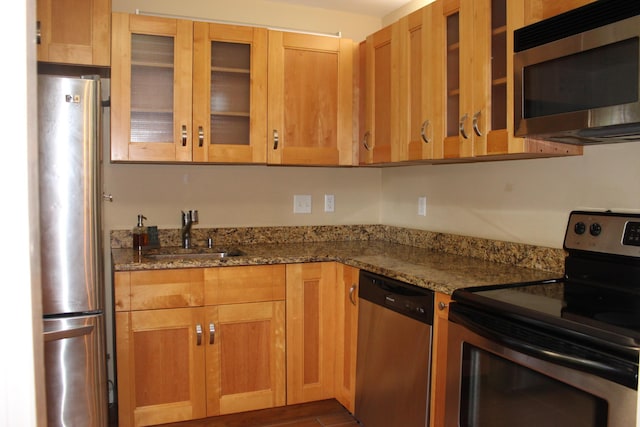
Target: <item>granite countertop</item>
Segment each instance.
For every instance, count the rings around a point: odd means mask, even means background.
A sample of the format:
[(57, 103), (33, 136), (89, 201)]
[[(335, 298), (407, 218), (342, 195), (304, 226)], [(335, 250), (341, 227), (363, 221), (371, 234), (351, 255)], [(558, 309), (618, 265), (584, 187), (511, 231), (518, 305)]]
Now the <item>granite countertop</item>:
[(384, 241), (337, 241), (298, 243), (254, 244), (242, 244), (233, 246), (242, 251), (243, 255), (223, 258), (153, 259), (145, 256), (147, 251), (138, 252), (129, 248), (112, 248), (112, 263), (114, 271), (130, 271), (164, 269), (259, 265), (272, 264), (336, 261), (432, 290), (448, 294), (459, 288), (500, 284), (530, 282), (557, 278), (561, 276), (557, 273), (507, 264)]

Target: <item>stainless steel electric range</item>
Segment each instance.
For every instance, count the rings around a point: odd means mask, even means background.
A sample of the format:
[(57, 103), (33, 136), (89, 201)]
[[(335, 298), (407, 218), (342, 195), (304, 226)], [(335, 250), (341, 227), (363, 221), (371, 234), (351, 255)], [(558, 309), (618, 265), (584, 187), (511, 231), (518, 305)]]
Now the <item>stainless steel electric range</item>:
[(538, 283), (505, 284), (455, 291), (449, 314), (449, 339), (447, 373), (446, 426), (506, 426), (619, 427), (635, 425), (640, 347), (640, 214), (575, 211), (570, 214), (563, 245), (567, 253), (564, 278)]

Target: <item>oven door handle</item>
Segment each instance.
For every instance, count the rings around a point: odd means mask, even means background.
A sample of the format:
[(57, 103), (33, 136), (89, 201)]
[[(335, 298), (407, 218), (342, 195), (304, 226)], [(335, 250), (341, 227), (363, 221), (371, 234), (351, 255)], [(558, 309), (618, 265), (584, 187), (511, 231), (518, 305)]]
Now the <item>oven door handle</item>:
[[(454, 309), (449, 312), (449, 320), (461, 325), (474, 333), (504, 346), (540, 359), (597, 375), (636, 389), (638, 383), (637, 368), (631, 363), (623, 359), (607, 354), (602, 354), (595, 350), (586, 350), (578, 354), (570, 354), (571, 347), (575, 348), (579, 345), (572, 345), (566, 346), (567, 352), (561, 352), (550, 345), (546, 347), (540, 346), (487, 327), (485, 322), (480, 323), (472, 319), (465, 313), (461, 313)], [(539, 341), (534, 338), (543, 339), (546, 345), (554, 338), (547, 334), (519, 325), (515, 325), (521, 332), (525, 332), (532, 341)], [(498, 319), (503, 325), (509, 322), (502, 319)], [(557, 339), (558, 344), (563, 340)]]

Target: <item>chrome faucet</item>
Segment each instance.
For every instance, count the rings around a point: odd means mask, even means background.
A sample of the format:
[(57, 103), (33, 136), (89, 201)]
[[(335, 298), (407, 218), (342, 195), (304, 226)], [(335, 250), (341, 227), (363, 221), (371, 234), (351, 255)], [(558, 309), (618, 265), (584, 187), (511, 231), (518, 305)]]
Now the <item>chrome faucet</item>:
[(181, 233), (182, 247), (186, 249), (191, 248), (191, 227), (193, 223), (198, 223), (198, 210), (191, 210), (186, 212), (182, 211), (182, 222)]

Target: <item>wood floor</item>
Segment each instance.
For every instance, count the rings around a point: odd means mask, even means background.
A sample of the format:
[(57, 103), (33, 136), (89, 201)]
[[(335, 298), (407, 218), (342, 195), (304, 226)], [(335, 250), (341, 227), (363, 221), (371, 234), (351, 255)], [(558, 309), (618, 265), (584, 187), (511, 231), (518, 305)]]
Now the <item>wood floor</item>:
[(303, 404), (228, 415), (191, 421), (167, 424), (163, 424), (164, 427), (355, 427), (360, 426), (347, 410), (334, 399)]

